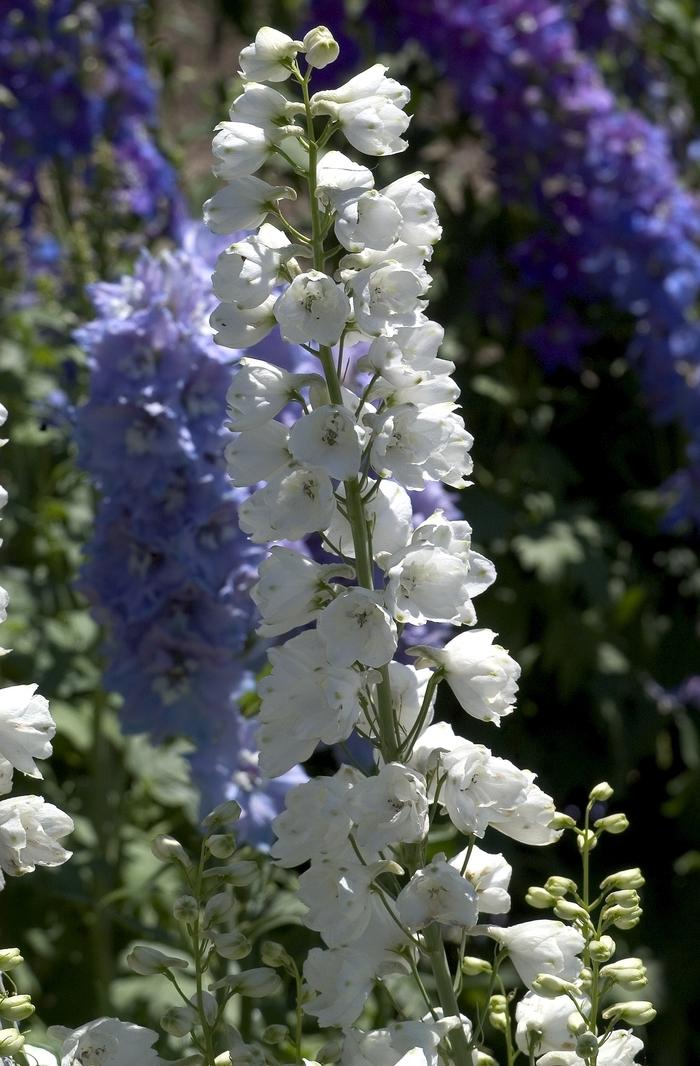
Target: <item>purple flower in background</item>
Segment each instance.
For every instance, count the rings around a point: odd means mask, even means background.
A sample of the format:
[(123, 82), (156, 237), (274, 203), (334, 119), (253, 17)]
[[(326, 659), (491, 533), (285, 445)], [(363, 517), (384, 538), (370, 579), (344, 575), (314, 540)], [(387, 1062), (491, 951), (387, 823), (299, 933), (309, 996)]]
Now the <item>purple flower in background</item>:
[(255, 724), (242, 718), (236, 704), (254, 685), (256, 672), (262, 665), (265, 647), (255, 640), (256, 611), (248, 593), (266, 548), (251, 543), (237, 528), (237, 507), (248, 491), (231, 487), (222, 456), (229, 433), (224, 429), (226, 393), (236, 355), (213, 344), (207, 321), (213, 306), (210, 277), (214, 257), (224, 244), (190, 226), (179, 249), (154, 256), (143, 251), (131, 276), (90, 288), (97, 317), (78, 331), (75, 338), (87, 353), (91, 372), (88, 401), (74, 414), (80, 461), (102, 494), (80, 584), (105, 632), (106, 683), (123, 697), (122, 720), (127, 732), (147, 732), (155, 742), (181, 734), (193, 740), (192, 773), (207, 809), (228, 798), (238, 798), (246, 813), (241, 827), (248, 841), (265, 844), (271, 819), (282, 807), (286, 790), (304, 775), (298, 768), (276, 781), (262, 782), (255, 767)]
[(91, 190), (98, 180), (97, 149), (104, 148), (112, 157), (109, 202), (123, 218), (136, 217), (149, 238), (174, 231), (182, 218), (182, 208), (174, 171), (154, 143), (157, 96), (133, 22), (141, 0), (103, 0), (99, 3), (70, 0), (15, 0), (4, 9), (0, 51), (0, 80), (5, 94), (0, 102), (0, 123), (3, 167), (11, 176), (12, 193), (26, 241), (31, 243), (35, 226), (46, 221), (36, 217), (42, 199), (41, 182), (45, 171), (66, 196), (66, 189), (78, 180)]
[[(462, 107), (481, 125), (493, 156), (494, 174), (504, 200), (530, 212), (535, 233), (510, 253), (525, 281), (543, 291), (550, 321), (528, 338), (547, 367), (576, 365), (589, 335), (575, 320), (578, 305), (609, 302), (629, 316), (635, 331), (628, 353), (656, 419), (661, 422), (679, 421), (689, 438), (687, 467), (665, 486), (673, 502), (666, 522), (700, 524), (700, 324), (695, 313), (700, 286), (700, 201), (682, 185), (667, 132), (637, 111), (621, 107), (586, 50), (601, 30), (601, 16), (610, 28), (628, 31), (627, 13), (636, 18), (636, 5), (518, 0), (368, 0), (362, 23), (374, 29), (379, 47), (392, 52), (408, 41), (418, 42), (435, 65), (454, 82)], [(340, 0), (316, 0), (312, 7), (313, 18), (343, 28), (343, 6)]]

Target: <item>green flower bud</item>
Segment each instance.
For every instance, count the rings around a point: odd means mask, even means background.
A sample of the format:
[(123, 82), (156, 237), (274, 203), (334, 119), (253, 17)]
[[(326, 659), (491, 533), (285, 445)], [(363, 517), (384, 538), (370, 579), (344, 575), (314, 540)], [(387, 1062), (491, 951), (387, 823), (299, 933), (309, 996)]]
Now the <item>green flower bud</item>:
[(199, 906), (195, 898), (189, 895), (181, 895), (175, 901), (173, 905), (173, 916), (179, 921), (190, 924), (195, 921), (199, 914)]
[(261, 959), (267, 965), (275, 968), (280, 967), (294, 971), (294, 963), (290, 955), (282, 945), (276, 942), (270, 941), (264, 941), (261, 946)]
[(627, 1001), (614, 1004), (602, 1012), (603, 1020), (621, 1020), (633, 1026), (648, 1024), (655, 1018), (657, 1012), (650, 1001)]
[(597, 846), (597, 841), (594, 830), (589, 829), (587, 830), (580, 830), (577, 835), (577, 847), (580, 853), (587, 849), (590, 852)]
[(206, 930), (213, 925), (222, 921), (230, 912), (233, 906), (234, 902), (233, 896), (229, 892), (225, 891), (214, 895), (207, 901), (204, 909), (203, 922), (203, 926)]
[(554, 906), (556, 898), (548, 892), (545, 888), (536, 886), (530, 886), (525, 897), (525, 901), (531, 906), (536, 909), (547, 909)]
[(202, 1013), (207, 1023), (211, 1026), (216, 1019), (218, 1011), (218, 1002), (216, 996), (210, 991), (201, 991), (201, 1007), (198, 993), (193, 994), (190, 998), (190, 1003), (197, 1014)]
[(210, 935), (217, 953), (223, 958), (231, 960), (239, 960), (247, 956), (252, 951), (252, 946), (249, 940), (241, 933), (237, 931), (231, 931), (229, 932), (216, 932)]
[(598, 1039), (594, 1033), (587, 1031), (578, 1036), (576, 1044), (576, 1054), (583, 1059), (589, 1059), (591, 1055), (595, 1054), (598, 1049)]
[(12, 947), (13, 948), (0, 949), (0, 972), (8, 972), (21, 964), (24, 960), (18, 948)]
[(478, 1051), (472, 1052), (474, 1066), (498, 1066), (497, 1061), (490, 1055), (482, 1051), (476, 1050)]
[(20, 1052), (23, 1048), (25, 1043), (24, 1036), (19, 1033), (15, 1028), (9, 1028), (5, 1029), (0, 1029), (0, 1055), (7, 1056)]
[(615, 942), (610, 936), (604, 935), (598, 940), (594, 940), (589, 943), (589, 952), (593, 961), (598, 962), (605, 962), (613, 956), (616, 948)]
[(592, 788), (589, 794), (589, 799), (594, 802), (602, 801), (606, 801), (612, 797), (614, 791), (611, 785), (607, 782), (603, 781)]
[(505, 996), (497, 994), (490, 996), (488, 1008), (491, 1011), (498, 1013), (502, 1013), (507, 1011), (507, 1000)]
[(164, 862), (178, 862), (182, 865), (187, 868), (191, 867), (192, 863), (189, 857), (180, 843), (174, 837), (167, 835), (159, 835), (153, 841), (151, 845), (151, 850), (155, 857)]
[(303, 39), (303, 48), (306, 54), (306, 61), (309, 66), (321, 70), (338, 58), (340, 48), (329, 29), (324, 26), (318, 26), (308, 32)]
[(264, 967), (251, 969), (237, 974), (230, 975), (209, 986), (211, 991), (226, 987), (232, 992), (251, 997), (259, 998), (277, 994), (282, 988), (281, 980), (275, 971)]
[(241, 806), (234, 800), (229, 800), (219, 805), (210, 812), (203, 820), (202, 824), (205, 829), (214, 832), (220, 829), (224, 829), (239, 820), (241, 813)]
[(633, 909), (639, 906), (640, 902), (640, 897), (636, 890), (632, 889), (623, 889), (609, 893), (606, 900), (606, 905), (616, 905), (624, 908)]
[(231, 1053), (228, 1051), (219, 1054), (215, 1057), (214, 1062), (214, 1066), (232, 1066), (232, 1060)]
[(27, 994), (18, 994), (5, 996), (0, 999), (0, 1017), (12, 1021), (17, 1022), (25, 1020), (35, 1012), (35, 1008), (31, 1001), (31, 996)]
[(562, 830), (574, 828), (576, 824), (575, 820), (562, 812), (556, 812), (549, 824), (552, 829), (557, 830)]
[(206, 845), (211, 854), (216, 858), (221, 859), (228, 859), (234, 854), (237, 845), (235, 836), (230, 833), (225, 834), (214, 834), (206, 839)]
[(276, 1045), (283, 1043), (289, 1036), (289, 1030), (287, 1026), (282, 1024), (274, 1024), (266, 1027), (262, 1034), (262, 1041), (267, 1044)]
[(590, 919), (587, 911), (581, 906), (573, 901), (560, 899), (554, 908), (554, 912), (556, 916), (569, 921), (582, 921), (587, 924)]
[(169, 1034), (178, 1037), (183, 1037), (189, 1034), (193, 1029), (197, 1023), (195, 1011), (189, 1007), (171, 1007), (162, 1015), (160, 1023), (162, 1029)]
[(492, 1027), (498, 1031), (505, 1032), (508, 1030), (509, 1020), (507, 1013), (497, 1012), (489, 1012), (488, 1019)]
[(629, 822), (626, 815), (621, 812), (598, 819), (594, 823), (595, 830), (607, 832), (614, 835), (620, 834), (629, 828)]
[(565, 877), (556, 875), (548, 878), (545, 884), (545, 890), (553, 896), (557, 898), (561, 898), (570, 893), (573, 894), (577, 891), (577, 884), (572, 879)]
[(166, 973), (171, 970), (186, 970), (190, 964), (184, 959), (167, 955), (159, 950), (148, 946), (136, 945), (126, 957), (126, 963), (132, 971), (140, 975), (147, 976)]
[(625, 988), (634, 989), (644, 987), (647, 982), (647, 975), (645, 966), (641, 959), (637, 958), (620, 959), (603, 967), (600, 971), (601, 976)]
[(324, 1063), (335, 1063), (341, 1058), (343, 1049), (343, 1043), (341, 1039), (336, 1038), (330, 1040), (323, 1044), (317, 1053), (318, 1061)]
[(206, 878), (220, 878), (232, 886), (240, 887), (252, 884), (258, 874), (258, 866), (256, 862), (249, 860), (237, 860), (225, 866), (211, 867), (203, 873)]
[(533, 991), (542, 996), (549, 998), (569, 994), (578, 994), (579, 990), (576, 985), (554, 975), (548, 974), (540, 974), (534, 980), (531, 986)]
[(469, 976), (480, 974), (492, 973), (492, 968), (491, 963), (486, 960), (477, 957), (465, 956), (462, 961), (461, 968), (462, 974)]
[(642, 913), (641, 907), (633, 908), (617, 905), (609, 907), (604, 907), (601, 916), (604, 921), (613, 924), (616, 928), (624, 930), (630, 929), (637, 925), (641, 917)]
[(608, 876), (602, 881), (600, 886), (603, 891), (611, 889), (637, 889), (643, 886), (645, 882), (644, 878), (639, 867), (623, 870)]

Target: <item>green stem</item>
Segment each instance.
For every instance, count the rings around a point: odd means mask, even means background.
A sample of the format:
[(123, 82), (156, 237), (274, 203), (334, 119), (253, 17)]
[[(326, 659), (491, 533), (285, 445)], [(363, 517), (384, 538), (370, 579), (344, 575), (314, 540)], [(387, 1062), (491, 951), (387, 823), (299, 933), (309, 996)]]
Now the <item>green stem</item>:
[[(445, 1016), (461, 1016), (453, 985), (453, 981), (446, 957), (439, 924), (433, 922), (425, 931), (425, 940), (430, 959), (441, 1008)], [(472, 1060), (469, 1044), (461, 1024), (449, 1033), (449, 1041), (452, 1049), (455, 1066), (471, 1066)]]
[[(197, 1010), (202, 1031), (204, 1046), (204, 1066), (214, 1066), (215, 1052), (212, 1031), (207, 1018), (204, 1006), (204, 980), (205, 968), (202, 961), (206, 951), (204, 943), (200, 935), (200, 911), (198, 906), (197, 914), (192, 926), (193, 953), (194, 957)], [(205, 845), (203, 841), (200, 851), (200, 856), (196, 878), (196, 890), (195, 897), (199, 905), (202, 898), (202, 879), (205, 857)]]

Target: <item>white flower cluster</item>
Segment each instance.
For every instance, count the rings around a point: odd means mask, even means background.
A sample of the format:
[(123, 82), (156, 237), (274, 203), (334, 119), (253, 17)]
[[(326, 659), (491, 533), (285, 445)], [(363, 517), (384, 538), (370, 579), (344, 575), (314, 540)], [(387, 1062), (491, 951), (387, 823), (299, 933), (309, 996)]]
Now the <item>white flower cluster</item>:
[[(73, 830), (73, 823), (69, 816), (39, 796), (29, 795), (0, 800), (0, 889), (5, 885), (5, 875), (17, 876), (32, 872), (36, 866), (57, 866), (66, 861), (71, 854), (58, 842)], [(32, 778), (43, 778), (35, 760), (47, 759), (52, 753), (51, 741), (56, 730), (46, 699), (36, 692), (37, 685), (10, 686), (0, 689), (0, 796), (11, 792), (14, 769)], [(0, 587), (0, 622), (5, 620), (8, 601), (7, 591)], [(7, 502), (7, 492), (0, 485), (0, 510)], [(0, 427), (7, 420), (7, 410), (0, 403)], [(1, 440), (0, 446), (8, 442)]]
[[(437, 355), (444, 331), (427, 317), (428, 263), (441, 230), (426, 176), (417, 172), (375, 189), (373, 172), (327, 144), (339, 132), (360, 152), (377, 157), (404, 150), (409, 92), (376, 64), (337, 89), (309, 94), (312, 70), (335, 59), (338, 47), (323, 26), (298, 41), (265, 27), (239, 57), (245, 87), (213, 139), (217, 173), (229, 183), (205, 204), (205, 217), (216, 234), (260, 226), (221, 254), (213, 281), (221, 303), (210, 319), (219, 344), (236, 348), (254, 344), (274, 328), (318, 358), (318, 374), (299, 375), (249, 357), (241, 359), (228, 398), (235, 439), (226, 452), (233, 484), (252, 488), (240, 511), (240, 526), (255, 542), (290, 541), (318, 533), (330, 560), (316, 563), (286, 546), (272, 547), (253, 592), (265, 634), (278, 636), (305, 627), (270, 652), (271, 672), (260, 682), (260, 766), (272, 778), (310, 756), (319, 743), (343, 743), (354, 730), (374, 744), (377, 771), (371, 777), (345, 765), (334, 776), (312, 779), (289, 793), (286, 811), (276, 820), (275, 858), (286, 868), (309, 864), (299, 881), (306, 922), (326, 942), (307, 958), (305, 1010), (325, 1026), (349, 1027), (357, 1020), (374, 982), (393, 973), (415, 974), (425, 960), (432, 968), (445, 1025), (429, 1020), (371, 1034), (349, 1033), (343, 1061), (433, 1062), (444, 1031), (458, 1061), (480, 1061), (469, 1021), (458, 1022), (459, 1013), (443, 945), (443, 931), (457, 929), (465, 940), (482, 915), (508, 912), (510, 868), (501, 855), (484, 852), (474, 844), (490, 828), (519, 841), (542, 846), (558, 839), (553, 801), (535, 783), (536, 776), (432, 721), (436, 688), (444, 679), (467, 715), (497, 725), (514, 707), (520, 669), (490, 630), (468, 629), (441, 649), (414, 647), (415, 666), (396, 660), (400, 630), (430, 622), (475, 626), (474, 599), (496, 579), (493, 565), (471, 547), (471, 526), (437, 512), (415, 525), (409, 494), (437, 481), (456, 488), (469, 484), (471, 438), (457, 409), (453, 364)], [(538, 921), (510, 928), (480, 927), (506, 948), (527, 985), (541, 973), (573, 980), (582, 968), (583, 936), (562, 922)], [(307, 186), (312, 227), (306, 235), (284, 217), (279, 201), (296, 198), (296, 190), (252, 176), (269, 160), (284, 161)], [(427, 861), (428, 829), (439, 811), (469, 840), (466, 850), (449, 862), (442, 853)], [(358, 379), (346, 377), (345, 346), (364, 344)], [(294, 99), (263, 83), (291, 80), (302, 92)], [(529, 996), (518, 1019), (540, 1008)], [(569, 1060), (549, 1058), (552, 1036), (540, 1066)], [(568, 1054), (569, 1035), (557, 1050)], [(297, 57), (306, 52), (304, 74)]]

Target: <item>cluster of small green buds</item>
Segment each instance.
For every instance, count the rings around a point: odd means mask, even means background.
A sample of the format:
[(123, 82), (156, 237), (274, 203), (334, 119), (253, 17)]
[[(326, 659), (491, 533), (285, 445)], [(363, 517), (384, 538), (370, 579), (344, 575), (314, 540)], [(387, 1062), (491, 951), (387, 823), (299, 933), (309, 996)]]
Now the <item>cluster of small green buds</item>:
[(498, 1031), (504, 1032), (509, 1029), (510, 1023), (508, 1001), (506, 996), (498, 994), (499, 995), (492, 995), (488, 1004), (488, 1020), (491, 1026)]

